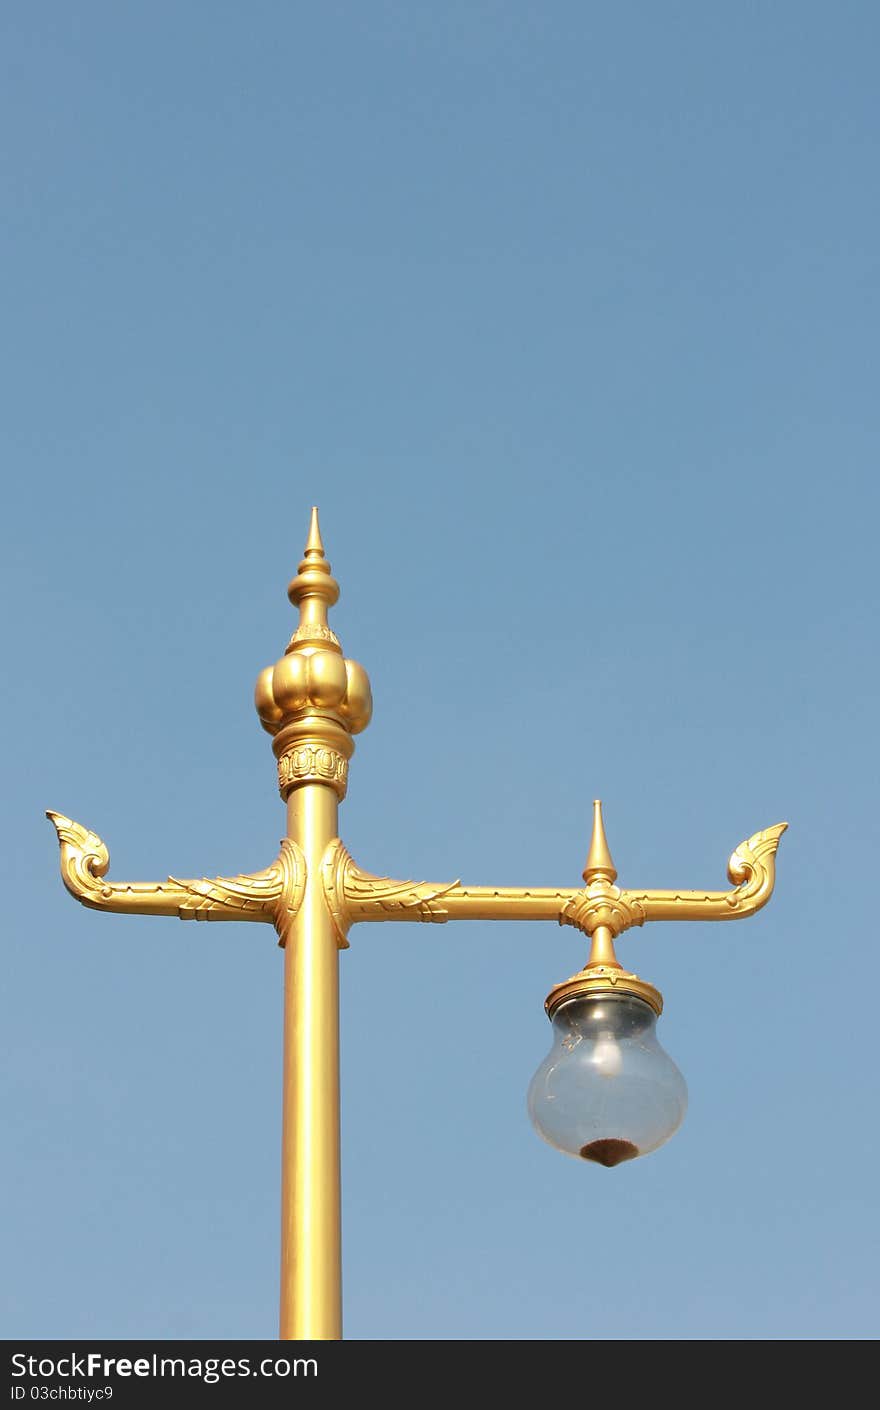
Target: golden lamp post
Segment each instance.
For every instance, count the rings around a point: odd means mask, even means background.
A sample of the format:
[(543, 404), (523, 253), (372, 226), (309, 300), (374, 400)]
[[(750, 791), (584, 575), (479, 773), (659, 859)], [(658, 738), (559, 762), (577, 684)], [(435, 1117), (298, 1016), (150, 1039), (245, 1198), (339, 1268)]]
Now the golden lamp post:
[(682, 1076), (654, 1035), (663, 1000), (656, 987), (620, 966), (614, 943), (625, 930), (653, 921), (732, 920), (751, 915), (769, 900), (774, 886), (775, 856), (784, 822), (756, 833), (734, 850), (728, 866), (731, 891), (622, 890), (609, 852), (599, 802), (594, 803), (592, 838), (580, 887), (483, 887), (395, 880), (366, 873), (352, 859), (338, 835), (338, 807), (345, 795), (354, 735), (367, 728), (372, 708), (369, 679), (362, 666), (346, 658), (326, 615), (339, 596), (313, 508), (305, 554), (287, 593), (300, 619), (280, 660), (260, 673), (255, 691), (260, 721), (273, 738), (281, 795), (287, 806), (287, 827), (278, 858), (265, 871), (236, 877), (137, 883), (108, 882), (109, 852), (99, 836), (59, 813), (49, 812), (60, 842), (62, 881), (76, 899), (97, 910), (215, 921), (258, 921), (273, 924), (284, 952), (284, 993), (280, 1339), (340, 1339), (341, 1291), (338, 957), (355, 922), (447, 920), (553, 921), (575, 927), (591, 941), (587, 963), (579, 973), (552, 988), (544, 1004), (554, 1030), (554, 1045), (530, 1084), (529, 1110), (540, 1135), (561, 1151), (606, 1167), (653, 1151), (673, 1134), (685, 1116), (686, 1088)]

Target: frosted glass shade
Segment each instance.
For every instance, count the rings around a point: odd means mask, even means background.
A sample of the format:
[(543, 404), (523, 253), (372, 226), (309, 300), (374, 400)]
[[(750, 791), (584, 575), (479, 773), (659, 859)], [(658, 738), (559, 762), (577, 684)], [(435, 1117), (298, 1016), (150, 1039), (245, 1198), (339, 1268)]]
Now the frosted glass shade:
[(552, 1017), (554, 1045), (532, 1080), (528, 1095), (529, 1113), (537, 1131), (549, 1144), (570, 1155), (608, 1167), (656, 1150), (679, 1128), (687, 1107), (687, 1088), (681, 1072), (656, 1039), (656, 1014), (649, 1004), (632, 994), (581, 994), (562, 1003)]

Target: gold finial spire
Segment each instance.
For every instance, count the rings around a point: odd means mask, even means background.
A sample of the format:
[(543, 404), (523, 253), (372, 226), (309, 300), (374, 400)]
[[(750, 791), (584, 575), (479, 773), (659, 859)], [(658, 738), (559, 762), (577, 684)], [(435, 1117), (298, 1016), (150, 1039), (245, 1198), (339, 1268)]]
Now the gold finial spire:
[(327, 623), (328, 608), (339, 598), (339, 586), (326, 559), (316, 506), (312, 508), (303, 559), (287, 590), (290, 601), (299, 609), (299, 620), (281, 659), (259, 673), (255, 691), (255, 703), (263, 727), (271, 734), (279, 768), (279, 785), (284, 799), (301, 784), (313, 782), (328, 784), (342, 798), (345, 794), (348, 763), (354, 747), (351, 736), (365, 729), (371, 717), (372, 703), (368, 675), (361, 665), (344, 657), (339, 639)]
[(593, 830), (588, 854), (583, 874), (583, 878), (587, 885), (596, 880), (602, 878), (612, 883), (617, 879), (617, 873), (610, 852), (604, 828), (602, 813), (602, 805), (600, 800), (594, 800)]
[(312, 507), (308, 534), (303, 557), (298, 566), (298, 576), (289, 584), (288, 593), (291, 601), (297, 604), (304, 595), (314, 590), (315, 578), (311, 575), (320, 574), (326, 580), (334, 582), (335, 592), (331, 599), (325, 585), (320, 595), (330, 604), (338, 599), (339, 589), (332, 577), (330, 565), (327, 561), (319, 524), (318, 507)]
[(317, 506), (313, 506), (311, 510), (310, 526), (304, 553), (304, 561), (312, 561), (318, 559), (325, 560), (325, 551), (320, 531), (318, 510)]
[(328, 639), (327, 609), (337, 601), (339, 596), (339, 585), (333, 576), (326, 557), (320, 530), (317, 507), (312, 507), (310, 525), (303, 557), (298, 566), (298, 573), (288, 586), (288, 596), (291, 602), (300, 609), (300, 620), (297, 632), (288, 649), (292, 648), (296, 640), (302, 641), (309, 637), (308, 628), (319, 627), (315, 640), (331, 640), (339, 645), (332, 633)]

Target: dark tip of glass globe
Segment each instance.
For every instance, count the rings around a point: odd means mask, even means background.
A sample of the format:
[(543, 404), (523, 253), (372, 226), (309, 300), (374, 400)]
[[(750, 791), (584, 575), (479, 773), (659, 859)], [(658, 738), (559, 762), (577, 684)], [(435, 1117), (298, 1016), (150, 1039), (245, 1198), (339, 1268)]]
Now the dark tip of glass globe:
[(624, 1161), (637, 1157), (640, 1150), (630, 1141), (614, 1138), (596, 1139), (580, 1148), (579, 1154), (582, 1158), (598, 1163), (607, 1168), (611, 1168)]

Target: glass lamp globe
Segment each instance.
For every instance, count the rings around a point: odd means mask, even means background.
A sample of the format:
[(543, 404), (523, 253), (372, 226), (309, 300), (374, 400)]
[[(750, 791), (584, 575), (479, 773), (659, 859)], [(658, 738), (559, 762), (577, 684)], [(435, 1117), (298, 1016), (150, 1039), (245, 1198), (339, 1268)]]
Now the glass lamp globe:
[[(580, 990), (553, 1005), (554, 994), (547, 1001), (554, 1034), (553, 1047), (531, 1081), (528, 1096), (529, 1113), (536, 1130), (550, 1144), (565, 1153), (609, 1168), (658, 1148), (676, 1132), (685, 1115), (688, 1091), (682, 1074), (655, 1037), (658, 1008), (622, 985), (618, 992)], [(661, 997), (644, 982), (638, 982), (644, 992)]]

